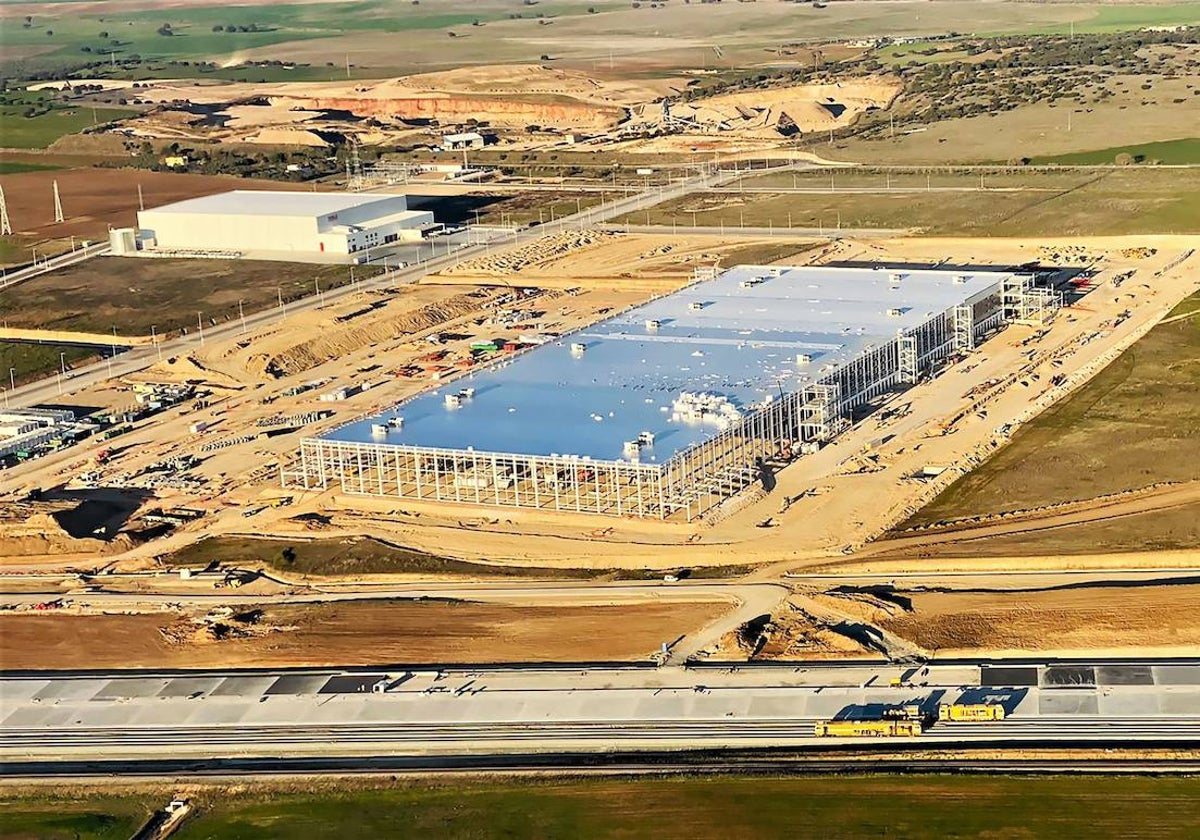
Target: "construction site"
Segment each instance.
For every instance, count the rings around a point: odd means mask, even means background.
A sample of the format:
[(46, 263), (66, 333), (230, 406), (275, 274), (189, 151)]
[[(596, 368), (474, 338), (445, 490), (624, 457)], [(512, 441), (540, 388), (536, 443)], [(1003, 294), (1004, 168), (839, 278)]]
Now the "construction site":
[[(627, 232), (614, 226), (581, 226), (579, 217), (509, 244), (478, 246), (327, 292), (169, 336), (121, 335), (122, 354), (31, 386), (31, 403), (62, 414), (33, 416), (13, 402), (5, 504), (21, 506), (0, 531), (5, 566), (130, 570), (170, 569), (180, 550), (203, 565), (204, 545), (214, 538), (267, 536), (304, 550), (319, 540), (369, 538), (419, 554), (468, 562), (467, 575), (533, 568), (544, 577), (579, 568), (665, 575), (699, 568), (798, 571), (856, 559), (874, 569), (961, 568), (976, 535), (1035, 534), (1042, 518), (1078, 529), (1115, 512), (1189, 503), (1191, 485), (1172, 472), (1169, 487), (1112, 486), (1101, 507), (1066, 489), (1073, 506), (893, 534), (925, 504), (1009, 443), (1021, 428), (1086, 384), (1195, 289), (1188, 237), (999, 240), (736, 231)], [(1144, 551), (1076, 560), (1097, 565), (1158, 563), (1148, 544)], [(1027, 557), (989, 561), (987, 568), (1055, 566), (1034, 547)], [(236, 569), (264, 562), (250, 541), (220, 563)], [(785, 255), (778, 264), (722, 265), (765, 248)], [(88, 532), (54, 525), (71, 509), (87, 511)], [(407, 574), (404, 562), (381, 559), (370, 574)], [(21, 523), (48, 504), (36, 534)], [(126, 494), (117, 508), (96, 505), (113, 494)], [(78, 594), (67, 600), (87, 613), (90, 597)]]
[[(881, 396), (929, 376), (951, 356), (965, 354), (1002, 325), (1017, 322), (1043, 327), (1061, 304), (1061, 292), (1036, 286), (1033, 276), (1001, 273), (737, 266), (714, 278), (704, 271), (683, 290), (564, 336), (532, 331), (531, 340), (475, 342), (472, 350), (522, 354), (394, 407), (389, 413), (355, 421), (302, 445), (298, 470), (284, 473), (284, 487), (326, 490), (333, 484), (350, 493), (640, 517), (693, 519), (756, 483), (771, 490), (774, 470), (830, 441)], [(510, 315), (497, 323), (510, 328), (525, 320)]]
[[(857, 126), (891, 134), (904, 73), (869, 70), (835, 81), (807, 69), (779, 85), (750, 77), (709, 84), (704, 74), (619, 80), (536, 64), (375, 80), (283, 83), (264, 101), (256, 83), (139, 81), (144, 110), (87, 137), (160, 172), (78, 167), (4, 174), (4, 250), (0, 438), (0, 654), (2, 670), (138, 669), (146, 680), (96, 676), (97, 709), (181, 702), (192, 723), (156, 725), (156, 743), (218, 750), (244, 733), (269, 754), (281, 728), (308, 718), (360, 738), (358, 715), (379, 715), (400, 744), (406, 722), (397, 705), (443, 693), (446, 665), (531, 693), (528, 705), (503, 705), (465, 674), (425, 724), (479, 750), (510, 737), (570, 747), (611, 709), (630, 716), (628, 743), (696, 747), (675, 731), (711, 716), (697, 743), (791, 739), (808, 749), (871, 740), (948, 745), (1062, 738), (1067, 730), (1093, 738), (1191, 737), (1192, 715), (1174, 686), (1195, 684), (1200, 499), (1196, 237), (1189, 233), (1074, 234), (1075, 214), (1035, 235), (932, 235), (920, 218), (1032, 226), (1068, 202), (1091, 202), (1107, 214), (1133, 171), (1026, 174), (979, 166), (944, 172), (859, 166), (812, 152)], [(89, 732), (61, 732), (71, 688), (19, 678), (12, 754), (88, 746)], [(544, 742), (523, 728), (548, 689), (573, 697), (589, 684), (630, 693), (565, 710)], [(328, 153), (219, 152), (214, 144), (283, 140)], [(678, 718), (644, 741), (643, 700)], [(1148, 662), (1111, 672), (1091, 659), (1134, 656)], [(134, 137), (198, 145), (148, 152)], [(159, 669), (212, 669), (205, 677), (152, 676)], [(284, 669), (284, 677), (231, 674), (220, 669)], [(126, 739), (119, 714), (94, 729)], [(212, 176), (217, 162), (258, 178)], [(470, 704), (479, 721), (441, 720)], [(328, 677), (299, 669), (373, 669)], [(238, 722), (218, 718), (224, 702), (238, 706)], [(763, 666), (780, 685), (757, 686)], [(371, 145), (411, 144), (384, 156)]]

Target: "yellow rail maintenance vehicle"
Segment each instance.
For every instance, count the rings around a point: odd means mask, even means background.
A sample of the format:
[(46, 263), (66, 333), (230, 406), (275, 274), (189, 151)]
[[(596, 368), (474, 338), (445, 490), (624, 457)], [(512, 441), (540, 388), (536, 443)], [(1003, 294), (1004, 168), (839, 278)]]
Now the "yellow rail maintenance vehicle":
[(909, 704), (904, 706), (889, 708), (884, 710), (882, 715), (884, 719), (897, 720), (924, 721), (926, 716), (919, 705), (915, 704)]
[(938, 720), (945, 721), (976, 722), (1004, 720), (1006, 711), (1002, 705), (985, 703), (983, 704), (940, 704), (938, 712)]
[(816, 723), (814, 733), (818, 737), (915, 737), (922, 733), (922, 723), (916, 720), (892, 720), (843, 720), (821, 721)]

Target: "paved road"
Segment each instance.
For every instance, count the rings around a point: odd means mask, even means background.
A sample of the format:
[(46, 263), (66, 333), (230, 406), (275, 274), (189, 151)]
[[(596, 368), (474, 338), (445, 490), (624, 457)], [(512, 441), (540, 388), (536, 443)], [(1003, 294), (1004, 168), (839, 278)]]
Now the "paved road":
[[(47, 767), (46, 762), (117, 762), (110, 769), (120, 774), (132, 762), (164, 755), (200, 762), (230, 758), (306, 758), (402, 756), (486, 756), (571, 751), (587, 755), (622, 750), (715, 750), (770, 747), (971, 747), (1200, 745), (1200, 660), (1144, 660), (1136, 662), (1067, 661), (1042, 665), (932, 664), (927, 668), (812, 663), (689, 669), (594, 665), (458, 669), (431, 666), (340, 669), (7, 674), (0, 677), (0, 760)], [(915, 703), (931, 714), (941, 702), (986, 702), (1005, 706), (1006, 720), (987, 723), (930, 722), (919, 737), (822, 739), (814, 736), (814, 722), (833, 718), (878, 719), (886, 708)]]
[[(122, 355), (109, 366), (105, 361), (75, 370), (64, 383), (54, 379), (41, 380), (18, 388), (8, 396), (13, 407), (27, 407), (56, 400), (63, 394), (78, 391), (109, 378), (125, 376), (150, 366), (159, 358), (187, 352), (201, 345), (201, 336), (197, 334), (160, 342), (156, 346), (136, 348)], [(616, 199), (605, 204), (531, 228), (515, 231), (506, 244), (517, 246), (551, 234), (579, 227), (598, 225), (624, 214), (637, 211), (696, 191), (709, 189), (743, 177), (746, 173), (729, 170), (688, 178), (672, 184)], [(289, 303), (284, 309), (274, 308), (246, 316), (245, 330), (250, 330), (275, 322), (285, 315), (316, 308), (362, 291), (387, 287), (399, 282), (409, 283), (468, 258), (484, 254), (494, 248), (504, 247), (504, 243), (487, 243), (467, 246), (387, 276), (381, 276)], [(235, 337), (243, 331), (241, 320), (204, 330), (203, 341), (221, 341)], [(787, 171), (789, 167), (783, 166), (778, 171)]]
[[(763, 236), (809, 238), (825, 238), (831, 240), (846, 238), (868, 239), (873, 238), (887, 238), (905, 235), (908, 231), (901, 229), (877, 228), (841, 228), (833, 226), (814, 228), (779, 226), (755, 227), (731, 225), (639, 224), (610, 224), (596, 226), (602, 229), (630, 233), (686, 235), (713, 235)], [(689, 214), (680, 214), (680, 220), (686, 220)]]

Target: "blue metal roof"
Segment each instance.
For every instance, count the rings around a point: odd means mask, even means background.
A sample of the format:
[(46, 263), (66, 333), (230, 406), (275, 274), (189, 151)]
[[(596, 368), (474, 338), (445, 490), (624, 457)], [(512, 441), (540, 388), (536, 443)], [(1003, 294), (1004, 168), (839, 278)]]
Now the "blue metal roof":
[[(526, 352), (495, 367), (481, 369), (411, 399), (379, 415), (353, 422), (323, 436), (327, 440), (377, 443), (535, 455), (575, 455), (600, 460), (622, 460), (625, 443), (648, 431), (654, 435), (654, 447), (641, 450), (640, 463), (658, 463), (720, 432), (714, 415), (699, 422), (678, 416), (673, 405), (682, 392), (713, 394), (744, 411), (819, 378), (833, 368), (997, 284), (1005, 273), (893, 269), (741, 266)], [(381, 437), (372, 433), (372, 426), (401, 415), (404, 424)], [(473, 387), (475, 395), (450, 408), (445, 397)], [(583, 353), (572, 351), (573, 344), (584, 344)]]

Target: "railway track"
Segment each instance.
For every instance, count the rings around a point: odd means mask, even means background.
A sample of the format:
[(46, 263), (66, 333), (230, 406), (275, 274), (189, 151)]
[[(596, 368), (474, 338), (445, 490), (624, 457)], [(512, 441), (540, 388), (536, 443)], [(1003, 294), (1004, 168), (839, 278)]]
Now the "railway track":
[(171, 748), (232, 748), (243, 752), (256, 747), (294, 747), (344, 748), (350, 745), (394, 745), (398, 748), (491, 742), (554, 742), (645, 743), (683, 740), (702, 746), (705, 742), (762, 741), (764, 746), (857, 744), (881, 741), (965, 745), (1000, 745), (1013, 742), (1070, 743), (1200, 742), (1200, 718), (1102, 718), (1082, 720), (1077, 717), (1047, 716), (1026, 720), (1016, 719), (987, 723), (934, 724), (918, 737), (815, 738), (813, 730), (818, 718), (760, 721), (600, 721), (465, 723), (428, 724), (412, 723), (354, 723), (314, 726), (298, 724), (185, 727), (90, 727), (53, 731), (40, 728), (8, 729), (0, 737), (0, 756), (15, 759), (60, 750)]

